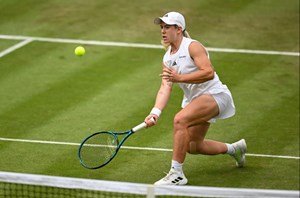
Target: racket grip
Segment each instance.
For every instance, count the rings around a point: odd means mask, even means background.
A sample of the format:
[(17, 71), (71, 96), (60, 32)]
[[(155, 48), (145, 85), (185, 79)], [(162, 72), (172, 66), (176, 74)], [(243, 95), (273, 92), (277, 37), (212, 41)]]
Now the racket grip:
[[(139, 130), (147, 127), (147, 124), (144, 122), (142, 122), (142, 123), (138, 125), (133, 128), (132, 129), (133, 132), (135, 132)], [(154, 122), (155, 122), (155, 121), (152, 117), (150, 120)]]
[(133, 132), (135, 132), (146, 127), (148, 125), (144, 122), (138, 125), (133, 128), (132, 129)]

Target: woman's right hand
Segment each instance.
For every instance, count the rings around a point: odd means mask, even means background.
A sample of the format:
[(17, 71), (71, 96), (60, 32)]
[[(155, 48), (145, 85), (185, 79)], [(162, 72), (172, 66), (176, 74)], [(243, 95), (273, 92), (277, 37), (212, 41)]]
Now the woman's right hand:
[(145, 118), (144, 122), (147, 124), (147, 128), (150, 127), (154, 126), (157, 122), (158, 120), (158, 116), (154, 114), (150, 114)]

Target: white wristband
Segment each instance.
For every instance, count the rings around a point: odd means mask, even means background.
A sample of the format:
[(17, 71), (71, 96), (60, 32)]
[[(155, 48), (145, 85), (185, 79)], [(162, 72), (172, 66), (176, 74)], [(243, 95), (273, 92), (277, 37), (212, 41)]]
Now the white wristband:
[(151, 114), (153, 114), (159, 117), (161, 113), (161, 110), (158, 108), (154, 107), (154, 109), (153, 107), (150, 113)]

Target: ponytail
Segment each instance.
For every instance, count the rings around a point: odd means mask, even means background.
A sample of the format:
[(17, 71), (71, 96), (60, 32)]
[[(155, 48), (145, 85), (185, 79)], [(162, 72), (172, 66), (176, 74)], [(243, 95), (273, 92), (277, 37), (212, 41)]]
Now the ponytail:
[(189, 34), (185, 29), (183, 32), (183, 36), (187, 38), (191, 38)]

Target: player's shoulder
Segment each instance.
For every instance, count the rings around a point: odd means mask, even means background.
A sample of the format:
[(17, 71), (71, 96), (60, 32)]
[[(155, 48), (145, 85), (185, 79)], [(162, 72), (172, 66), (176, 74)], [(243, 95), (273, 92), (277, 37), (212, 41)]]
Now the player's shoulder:
[(196, 40), (191, 39), (191, 41), (189, 47), (189, 52), (192, 54), (202, 52), (206, 53), (206, 50), (203, 44), (200, 42)]
[(199, 41), (194, 39), (189, 39), (190, 41), (190, 46), (192, 47), (205, 48), (203, 44)]

